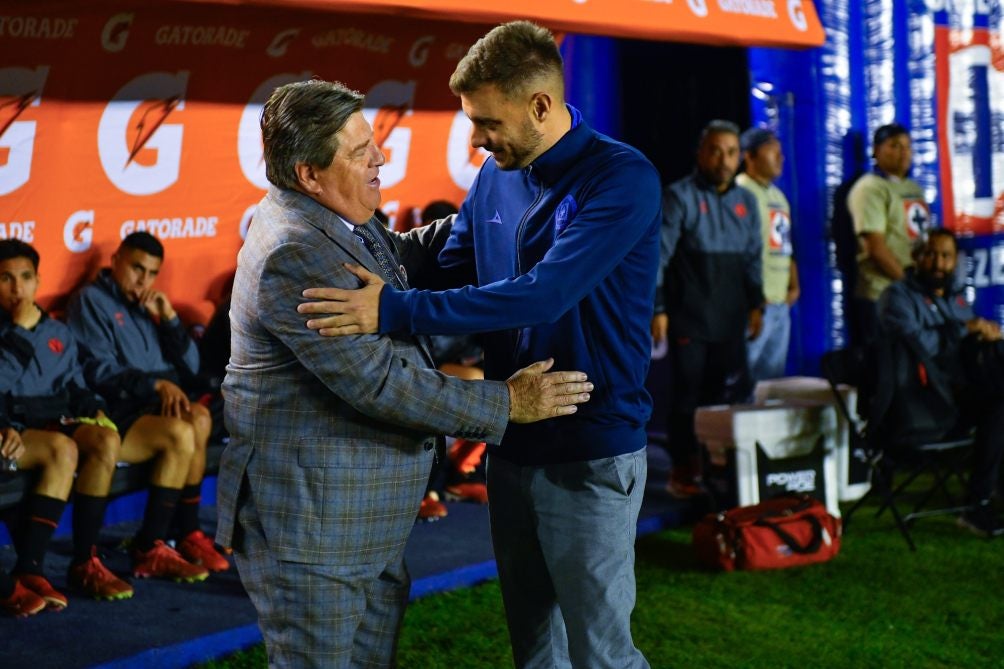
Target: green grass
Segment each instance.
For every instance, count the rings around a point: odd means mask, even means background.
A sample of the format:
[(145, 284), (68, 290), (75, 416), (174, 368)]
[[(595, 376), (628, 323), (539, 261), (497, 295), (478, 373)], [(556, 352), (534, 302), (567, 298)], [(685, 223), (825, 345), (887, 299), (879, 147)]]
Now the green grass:
[[(638, 600), (633, 622), (635, 640), (654, 668), (682, 667), (761, 668), (807, 667), (818, 668), (1004, 668), (1004, 540), (984, 541), (957, 528), (951, 516), (917, 521), (913, 533), (919, 549), (912, 554), (887, 515), (874, 519), (867, 506), (856, 515), (839, 555), (829, 563), (782, 571), (714, 573), (699, 569), (691, 553), (689, 528), (670, 530), (639, 539), (637, 554)], [(498, 586), (493, 582), (473, 588), (423, 598), (408, 606), (398, 661), (402, 669), (512, 667)], [(207, 669), (266, 667), (262, 645), (220, 661), (199, 665)]]

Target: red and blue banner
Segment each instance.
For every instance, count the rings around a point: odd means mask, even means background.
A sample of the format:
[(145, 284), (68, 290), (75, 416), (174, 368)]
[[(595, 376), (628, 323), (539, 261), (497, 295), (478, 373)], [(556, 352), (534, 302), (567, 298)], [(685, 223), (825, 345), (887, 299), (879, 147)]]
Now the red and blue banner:
[(938, 142), (940, 161), (942, 224), (958, 233), (965, 256), (966, 280), (970, 298), (978, 312), (1004, 323), (1004, 41), (1004, 22), (1000, 0), (943, 0), (935, 4), (935, 42)]
[(938, 119), (944, 225), (964, 236), (988, 235), (1004, 231), (1004, 46), (1000, 29), (999, 4), (996, 24), (991, 31), (991, 2), (970, 2), (974, 9), (983, 9), (970, 14), (942, 11), (937, 14), (936, 41)]

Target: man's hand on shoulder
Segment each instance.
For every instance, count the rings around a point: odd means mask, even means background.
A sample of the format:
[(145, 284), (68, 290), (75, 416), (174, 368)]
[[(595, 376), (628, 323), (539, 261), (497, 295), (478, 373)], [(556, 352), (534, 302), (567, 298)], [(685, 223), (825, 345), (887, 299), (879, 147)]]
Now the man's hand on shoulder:
[(359, 334), (369, 334), (378, 332), (380, 295), (385, 283), (381, 277), (359, 266), (346, 263), (345, 267), (363, 282), (363, 286), (358, 289), (349, 290), (336, 288), (310, 288), (303, 291), (303, 296), (308, 299), (318, 301), (305, 302), (297, 306), (297, 310), (300, 314), (321, 315), (306, 321), (308, 329), (317, 330), (322, 336), (335, 336)]
[(516, 372), (507, 381), (510, 397), (510, 422), (519, 423), (529, 423), (559, 416), (568, 415), (576, 412), (576, 406), (589, 400), (589, 393), (593, 388), (593, 384), (588, 382), (586, 374), (574, 371), (545, 373), (554, 363), (553, 358), (533, 364)]

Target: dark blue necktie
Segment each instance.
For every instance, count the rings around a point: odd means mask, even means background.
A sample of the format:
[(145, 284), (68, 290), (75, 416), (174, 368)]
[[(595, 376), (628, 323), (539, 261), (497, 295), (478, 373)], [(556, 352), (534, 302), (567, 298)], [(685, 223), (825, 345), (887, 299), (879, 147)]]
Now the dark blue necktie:
[(379, 242), (374, 234), (364, 225), (353, 227), (354, 234), (359, 238), (376, 261), (385, 280), (392, 284), (396, 288), (402, 290), (408, 289), (404, 281), (397, 269), (394, 262), (387, 252), (384, 245)]

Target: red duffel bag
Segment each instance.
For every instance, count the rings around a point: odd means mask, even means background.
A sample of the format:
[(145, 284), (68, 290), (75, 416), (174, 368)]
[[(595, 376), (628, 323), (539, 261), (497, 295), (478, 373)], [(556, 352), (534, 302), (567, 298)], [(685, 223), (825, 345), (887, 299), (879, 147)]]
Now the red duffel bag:
[(827, 561), (838, 553), (840, 545), (841, 520), (829, 514), (821, 502), (806, 495), (792, 495), (774, 498), (755, 505), (735, 508), (724, 512), (708, 514), (696, 524), (693, 533), (693, 544), (699, 560), (710, 567), (731, 571), (738, 569), (776, 569)]

